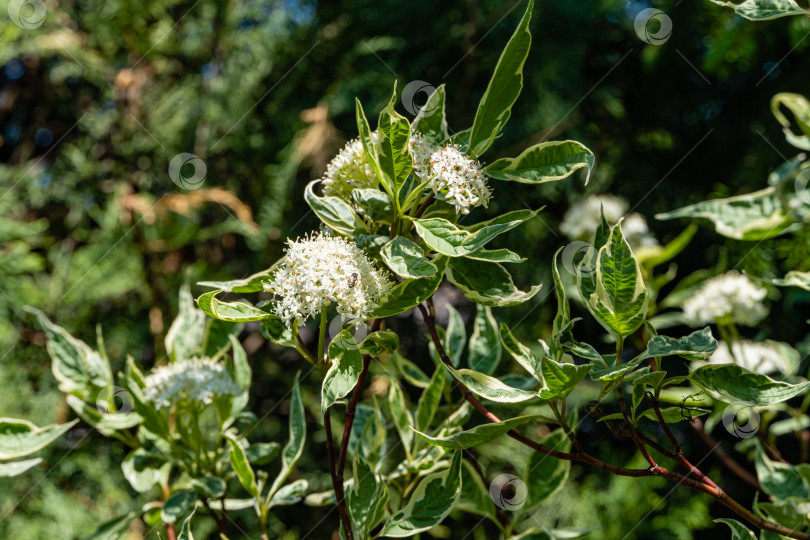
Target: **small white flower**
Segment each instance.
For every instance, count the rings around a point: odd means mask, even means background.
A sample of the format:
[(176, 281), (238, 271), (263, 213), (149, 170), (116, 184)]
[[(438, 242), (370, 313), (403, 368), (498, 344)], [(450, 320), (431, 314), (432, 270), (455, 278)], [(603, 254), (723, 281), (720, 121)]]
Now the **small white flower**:
[(767, 316), (768, 310), (762, 303), (766, 296), (767, 291), (745, 276), (734, 270), (707, 280), (698, 291), (685, 301), (682, 307), (685, 321), (694, 327), (712, 323), (718, 323), (722, 324), (735, 323), (747, 326), (754, 326)]
[[(353, 190), (366, 188), (373, 189), (377, 188), (377, 179), (365, 156), (364, 148), (359, 138), (348, 142), (344, 147), (332, 160), (327, 166), (327, 170), (321, 181), (324, 196), (334, 196), (349, 201)], [(372, 141), (376, 142), (377, 136), (376, 131), (372, 136)]]
[(781, 373), (792, 373), (799, 360), (799, 353), (785, 344), (768, 340), (761, 342), (755, 342), (744, 340), (734, 342), (730, 351), (727, 342), (720, 342), (718, 348), (708, 360), (708, 364), (731, 364), (735, 363), (750, 371), (762, 374)]
[(323, 234), (298, 240), (289, 240), (285, 256), (269, 283), (265, 284), (265, 289), (274, 293), (278, 297), (273, 308), (275, 313), (288, 324), (294, 319), (302, 322), (310, 316), (317, 314), (334, 302), (340, 314), (365, 320), (371, 312), (378, 307), (391, 287), (387, 273), (375, 268), (373, 263), (353, 242)]
[(456, 146), (448, 145), (433, 152), (430, 157), (430, 187), (439, 199), (444, 200), (455, 207), (456, 211), (465, 214), (469, 213), (470, 208), (481, 205), (487, 206), (491, 195), (491, 191), (487, 184), (480, 164), (476, 161), (465, 156)]
[(146, 399), (155, 405), (158, 409), (171, 407), (180, 403), (209, 405), (216, 397), (228, 395), (236, 396), (243, 393), (223, 364), (207, 358), (193, 358), (155, 368), (145, 380), (144, 394)]
[[(628, 203), (622, 198), (607, 194), (591, 195), (569, 207), (560, 226), (560, 231), (572, 240), (578, 240), (591, 241), (600, 224), (601, 219), (600, 208), (603, 209), (605, 218), (609, 224), (614, 225), (628, 210)], [(626, 221), (622, 231), (628, 230)]]

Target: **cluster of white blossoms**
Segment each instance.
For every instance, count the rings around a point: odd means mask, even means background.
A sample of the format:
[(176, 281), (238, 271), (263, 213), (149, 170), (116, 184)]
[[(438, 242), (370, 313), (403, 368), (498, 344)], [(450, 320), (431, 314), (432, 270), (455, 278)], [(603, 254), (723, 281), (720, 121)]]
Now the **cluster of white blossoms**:
[(429, 185), (438, 198), (447, 202), (455, 207), (457, 213), (468, 214), (471, 208), (480, 205), (487, 206), (492, 194), (486, 182), (482, 167), (476, 160), (467, 158), (456, 146), (448, 145), (432, 152), (430, 156), (430, 180)]
[(422, 182), (426, 181), (430, 175), (430, 171), (431, 155), (437, 148), (429, 138), (416, 131), (412, 131), (409, 144), (413, 159), (413, 171), (415, 175), (419, 177)]
[(692, 326), (699, 326), (711, 323), (727, 324), (734, 323), (749, 326), (755, 326), (768, 315), (768, 310), (763, 304), (767, 291), (756, 284), (746, 276), (735, 271), (731, 271), (708, 280), (689, 298), (685, 301), (682, 307), (685, 321)]
[(145, 398), (159, 409), (168, 408), (180, 403), (209, 405), (216, 397), (229, 395), (238, 397), (242, 392), (222, 363), (216, 362), (208, 358), (194, 358), (172, 363), (154, 369), (150, 375), (146, 377), (144, 390)]
[[(593, 194), (571, 206), (566, 212), (560, 227), (561, 232), (572, 240), (590, 241), (598, 228), (601, 221), (601, 212), (604, 212), (605, 219), (610, 225), (614, 225), (628, 210), (629, 204), (622, 198), (608, 194)], [(657, 239), (651, 234), (646, 220), (642, 214), (632, 213), (625, 216), (622, 225), (622, 233), (632, 248), (652, 246), (658, 245)]]
[[(346, 200), (350, 200), (352, 191), (356, 189), (375, 189), (377, 185), (377, 179), (371, 167), (365, 157), (365, 153), (361, 140), (357, 138), (348, 142), (327, 166), (327, 169), (321, 181), (324, 196), (334, 196)], [(377, 134), (375, 131), (372, 135), (372, 141), (376, 142)]]
[(744, 340), (732, 342), (731, 350), (726, 342), (720, 342), (718, 348), (708, 360), (708, 364), (730, 364), (735, 363), (750, 371), (762, 374), (781, 373), (792, 373), (799, 360), (799, 353), (785, 344), (771, 341), (755, 342)]
[(600, 208), (604, 213), (606, 220), (611, 224), (615, 223), (628, 211), (628, 204), (624, 199), (608, 194), (600, 194), (598, 195), (590, 195), (584, 199), (570, 206), (564, 215), (563, 221), (560, 225), (560, 231), (572, 240), (590, 240), (600, 225)]
[(651, 234), (646, 220), (643, 215), (636, 213), (631, 213), (624, 218), (621, 228), (624, 236), (631, 247), (635, 249), (642, 247), (657, 246), (659, 241)]
[(334, 302), (340, 314), (365, 320), (371, 312), (379, 306), (391, 287), (387, 272), (376, 269), (373, 262), (351, 241), (323, 234), (308, 238), (289, 240), (285, 256), (269, 283), (264, 284), (265, 290), (273, 292), (277, 297), (272, 310), (289, 325), (294, 318), (301, 323), (310, 316), (318, 313)]

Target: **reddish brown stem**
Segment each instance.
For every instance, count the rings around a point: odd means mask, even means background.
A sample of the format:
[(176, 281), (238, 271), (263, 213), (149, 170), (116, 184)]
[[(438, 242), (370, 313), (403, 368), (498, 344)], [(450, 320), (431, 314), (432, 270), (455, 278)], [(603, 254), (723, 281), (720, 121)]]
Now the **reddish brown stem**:
[(758, 490), (762, 489), (756, 477), (734, 460), (710, 434), (705, 431), (702, 421), (698, 418), (694, 418), (690, 424), (695, 431), (708, 446), (714, 449), (714, 452), (718, 457), (723, 465), (741, 479)]
[(704, 483), (718, 490), (723, 490), (716, 484), (705, 474), (696, 467), (692, 465), (690, 461), (683, 455), (680, 445), (677, 439), (671, 431), (664, 419), (658, 403), (654, 396), (647, 391), (646, 396), (651, 405), (662, 428), (665, 434), (675, 449), (675, 454), (676, 460), (688, 470), (689, 474), (693, 474)]
[(624, 396), (621, 381), (616, 387), (617, 397), (623, 419), (629, 431), (631, 438), (640, 452), (650, 465), (653, 470), (660, 468), (650, 455), (645, 446), (641, 441), (634, 427), (630, 421)]
[[(333, 484), (335, 488), (337, 501), (342, 521), (345, 513), (344, 531), (348, 540), (352, 540), (353, 536), (343, 493), (344, 473), (349, 441), (357, 407), (368, 371), (371, 359), (370, 355), (364, 355), (362, 368), (348, 404), (342, 438), (338, 456), (336, 468), (333, 472)], [(381, 327), (383, 320), (377, 319), (372, 324), (372, 332), (376, 331)], [(328, 440), (331, 441), (331, 424), (327, 430)], [(330, 462), (334, 462), (334, 458), (330, 456)], [(334, 444), (329, 441), (327, 445)]]
[(353, 540), (353, 533), (351, 523), (345, 501), (345, 496), (342, 476), (338, 477), (336, 466), (336, 460), (333, 436), (332, 437), (331, 414), (331, 407), (324, 412), (324, 425), (326, 433), (328, 458), (331, 478), (341, 522), (343, 526), (346, 539)]
[[(565, 460), (587, 463), (615, 475), (636, 477), (659, 476), (691, 489), (711, 495), (716, 500), (729, 508), (756, 527), (799, 540), (810, 540), (810, 535), (787, 528), (760, 518), (732, 499), (722, 490), (684, 476), (657, 465), (652, 466), (648, 469), (628, 469), (612, 465), (588, 454), (559, 452), (535, 442), (512, 429), (507, 435), (538, 452)], [(441, 360), (445, 365), (452, 366), (452, 363), (446, 353), (436, 331), (434, 318), (421, 303), (418, 307), (428, 328), (429, 333)], [(453, 376), (454, 381), (468, 402), (491, 422), (496, 423), (502, 421), (475, 398), (462, 382)]]
[(174, 525), (173, 523), (167, 523), (166, 525), (166, 529), (168, 540), (176, 540), (176, 536), (175, 532)]

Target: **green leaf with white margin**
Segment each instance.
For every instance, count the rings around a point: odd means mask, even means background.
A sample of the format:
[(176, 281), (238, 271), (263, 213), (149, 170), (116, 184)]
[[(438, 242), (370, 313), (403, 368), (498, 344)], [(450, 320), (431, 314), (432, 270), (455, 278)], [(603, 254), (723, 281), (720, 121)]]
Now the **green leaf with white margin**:
[(450, 260), (447, 270), (447, 277), (464, 295), (470, 301), (491, 307), (506, 307), (516, 305), (527, 301), (537, 294), (542, 287), (541, 283), (524, 292), (516, 288), (509, 272), (498, 263), (489, 263), (463, 258), (455, 258)]
[(177, 537), (177, 540), (194, 540), (191, 530), (191, 521), (194, 514), (194, 510), (190, 513), (183, 522), (181, 528)]
[(484, 153), (492, 144), (507, 122), (511, 114), (511, 109), (523, 88), (523, 67), (529, 52), (531, 41), (529, 27), (534, 1), (529, 0), (526, 10), (518, 26), (501, 54), (489, 84), (479, 104), (470, 134), (467, 154), (474, 158)]
[(369, 233), (368, 228), (364, 221), (353, 209), (350, 204), (337, 197), (331, 196), (319, 196), (314, 193), (314, 186), (321, 180), (314, 180), (307, 185), (304, 192), (304, 199), (319, 219), (328, 227), (340, 235), (351, 236), (360, 233)]
[(133, 450), (126, 456), (121, 464), (121, 468), (124, 475), (134, 490), (140, 493), (144, 493), (151, 489), (158, 481), (160, 477), (160, 471), (158, 470), (165, 460), (158, 459), (143, 448), (138, 448)]
[(306, 497), (309, 485), (306, 479), (300, 479), (280, 488), (271, 498), (268, 504), (268, 508), (279, 506), (288, 506), (296, 504)]
[(123, 533), (128, 529), (131, 522), (135, 519), (138, 514), (134, 511), (129, 513), (112, 519), (100, 524), (90, 536), (84, 538), (84, 540), (117, 540), (121, 538)]
[(538, 215), (542, 208), (535, 211), (527, 210), (520, 210), (507, 213), (473, 227), (466, 229), (442, 218), (425, 218), (412, 220), (419, 235), (429, 247), (439, 253), (452, 257), (481, 256), (481, 248), (498, 236), (513, 229)]
[[(556, 252), (552, 260), (552, 276), (557, 304), (557, 311), (553, 321), (553, 328), (552, 335), (557, 336), (562, 328), (567, 325), (571, 319), (570, 312), (570, 305), (567, 298), (564, 285), (562, 283), (557, 264), (558, 255), (565, 249), (561, 247)], [(556, 354), (556, 346), (555, 340), (552, 340), (552, 347)], [(555, 355), (560, 361), (561, 353)]]
[(165, 337), (165, 348), (172, 362), (177, 362), (190, 358), (201, 348), (204, 335), (206, 318), (204, 313), (197, 309), (188, 284), (184, 284), (180, 289), (178, 306), (180, 311), (172, 323)]
[(426, 431), (429, 427), (441, 400), (446, 378), (446, 372), (444, 368), (444, 364), (438, 364), (430, 382), (421, 395), (417, 405), (416, 421), (415, 425), (418, 430)]
[[(356, 121), (358, 130), (359, 138), (364, 149), (365, 158), (372, 169), (376, 178), (382, 180), (383, 178), (377, 154), (377, 149), (372, 137), (372, 133), (361, 103), (359, 99), (355, 98), (356, 108)], [(392, 200), (395, 198), (390, 186), (385, 181), (381, 184)]]
[(470, 338), (467, 362), (470, 369), (489, 375), (493, 373), (500, 362), (502, 355), (502, 346), (500, 340), (498, 325), (489, 307), (476, 304), (476, 314), (473, 332)]
[(448, 354), (454, 367), (459, 367), (464, 350), (464, 347), (467, 341), (466, 331), (463, 320), (458, 312), (449, 302), (446, 306), (449, 316), (448, 326), (446, 330), (444, 347)]
[(462, 431), (443, 437), (433, 437), (427, 434), (414, 429), (413, 431), (422, 439), (433, 445), (451, 449), (462, 450), (484, 444), (505, 433), (527, 422), (538, 419), (538, 416), (523, 416), (510, 419), (497, 423), (492, 423), (482, 424), (471, 429)]
[(606, 329), (618, 338), (630, 335), (642, 325), (647, 312), (649, 294), (644, 283), (640, 267), (621, 231), (621, 219), (613, 228), (607, 244), (600, 249), (597, 255), (596, 280), (596, 289), (588, 299), (587, 304), (589, 309)]
[(51, 358), (53, 375), (57, 380), (61, 391), (68, 394), (72, 394), (84, 400), (95, 401), (100, 391), (113, 385), (113, 379), (111, 369), (107, 360), (81, 340), (75, 338), (61, 327), (53, 323), (38, 309), (27, 306), (24, 309), (36, 317), (46, 336), (47, 340), (46, 347)]
[(461, 452), (454, 452), (450, 466), (445, 470), (431, 474), (422, 479), (409, 498), (406, 506), (395, 513), (384, 527), (381, 534), (387, 537), (408, 537), (427, 530), (440, 523), (447, 517), (458, 499), (461, 488)]
[[(116, 437), (116, 431), (131, 428), (143, 422), (144, 418), (134, 411), (109, 413), (104, 413), (105, 401), (109, 397), (110, 390), (101, 390), (95, 404), (85, 401), (71, 394), (66, 395), (66, 402), (80, 418), (92, 426), (102, 434), (108, 437)], [(122, 398), (126, 396), (126, 392), (120, 391), (115, 394)], [(138, 410), (143, 410), (139, 406)], [(111, 403), (107, 400), (106, 404)]]
[(747, 194), (727, 198), (704, 201), (666, 213), (656, 215), (656, 219), (667, 220), (679, 218), (702, 218), (710, 220), (714, 225), (716, 232), (726, 237), (738, 240), (762, 240), (778, 236), (789, 230), (794, 223), (793, 218), (786, 214), (776, 187), (771, 186), (762, 190)]
[(0, 477), (14, 477), (19, 475), (36, 466), (42, 462), (42, 458), (36, 458), (32, 459), (14, 462), (0, 463)]
[(447, 257), (439, 257), (433, 261), (437, 268), (436, 274), (429, 278), (406, 280), (393, 287), (382, 304), (370, 315), (369, 319), (390, 317), (404, 312), (423, 302), (433, 295), (441, 283), (449, 260)]
[(161, 510), (161, 518), (164, 523), (173, 523), (193, 510), (194, 504), (197, 498), (197, 494), (195, 490), (191, 489), (175, 490), (164, 503)]
[(584, 249), (584, 255), (577, 265), (576, 275), (578, 288), (582, 299), (586, 304), (588, 299), (596, 290), (597, 286), (596, 281), (598, 276), (596, 270), (598, 254), (600, 249), (607, 244), (611, 236), (611, 227), (604, 215), (604, 209), (600, 205), (600, 221), (594, 239), (594, 244), (590, 246), (574, 243), (569, 244), (566, 248), (576, 247), (574, 257)]
[(504, 347), (523, 368), (536, 379), (542, 382), (541, 367), (541, 362), (542, 358), (537, 358), (532, 350), (517, 340), (513, 335), (508, 327), (505, 323), (501, 323), (499, 329), (500, 339)]
[(782, 500), (791, 498), (800, 499), (806, 499), (810, 493), (808, 482), (810, 482), (810, 464), (793, 465), (770, 460), (763, 450), (761, 444), (757, 441), (754, 461), (757, 473), (757, 477), (764, 491), (773, 498)]
[(615, 354), (601, 356), (602, 361), (594, 359), (590, 361), (591, 369), (590, 377), (594, 382), (606, 382), (618, 380), (630, 372), (638, 368), (638, 363), (634, 362), (623, 363), (617, 362), (617, 358)]
[(569, 176), (580, 169), (587, 167), (586, 186), (588, 182), (595, 163), (595, 156), (588, 148), (575, 140), (543, 142), (528, 148), (515, 158), (503, 158), (495, 161), (486, 167), (486, 174), (495, 179), (531, 184), (538, 184), (561, 180)]
[(43, 427), (39, 427), (32, 423), (22, 419), (6, 418), (0, 418), (0, 460), (5, 460), (27, 456), (49, 445), (76, 424), (79, 420), (73, 420), (64, 424), (58, 425), (54, 424)]
[(414, 363), (395, 351), (393, 355), (394, 362), (405, 380), (412, 385), (419, 388), (427, 388), (430, 383), (430, 378)]
[(205, 476), (207, 477), (192, 480), (191, 485), (197, 490), (199, 494), (206, 498), (213, 499), (217, 499), (221, 497), (225, 494), (227, 486), (226, 482), (221, 478), (214, 476)]
[[(566, 482), (570, 469), (570, 461), (559, 460), (548, 455), (537, 452), (531, 452), (526, 467), (526, 472), (524, 476), (527, 480), (528, 496), (524, 509), (527, 510), (541, 503), (555, 493)], [(552, 432), (540, 441), (542, 445), (560, 452), (569, 452), (571, 443), (561, 428)]]
[(393, 214), (393, 206), (388, 195), (378, 189), (364, 188), (356, 188), (352, 190), (351, 197), (354, 204), (360, 209), (360, 213), (373, 222), (386, 224), (390, 225)]
[(325, 414), (327, 409), (333, 405), (336, 401), (343, 398), (356, 386), (358, 378), (363, 366), (362, 355), (356, 346), (345, 346), (353, 342), (352, 334), (347, 330), (342, 330), (329, 345), (328, 352), (331, 364), (323, 380), (321, 395), (321, 415)]
[(407, 119), (395, 111), (396, 95), (396, 82), (393, 94), (386, 108), (381, 111), (378, 124), (378, 139), (376, 147), (381, 172), (390, 183), (394, 195), (393, 199), (397, 201), (399, 192), (410, 174), (413, 164), (413, 159), (410, 149), (410, 142), (411, 128)]
[(541, 368), (543, 379), (543, 388), (540, 389), (539, 396), (543, 399), (553, 399), (566, 396), (571, 390), (589, 374), (591, 366), (587, 364), (581, 365), (576, 365), (572, 363), (560, 363), (550, 358), (546, 357), (541, 360)]
[(414, 420), (408, 408), (406, 400), (398, 381), (392, 377), (389, 382), (388, 402), (394, 424), (402, 442), (406, 454), (410, 460), (412, 446), (413, 434), (409, 427), (414, 424)]
[[(344, 344), (348, 347), (356, 347), (361, 354), (366, 354), (375, 357), (385, 354), (391, 354), (399, 347), (399, 337), (395, 332), (388, 330), (378, 330), (370, 333), (358, 346), (353, 336), (339, 335), (342, 344)], [(345, 341), (348, 337), (349, 341)]]
[(441, 142), (449, 137), (445, 111), (445, 85), (442, 84), (429, 96), (426, 102), (420, 109), (412, 124), (412, 130), (416, 131), (432, 139), (437, 142)]
[(198, 282), (197, 285), (213, 288), (226, 292), (239, 293), (249, 293), (260, 292), (264, 290), (264, 284), (271, 278), (276, 266), (284, 259), (280, 259), (274, 265), (267, 269), (242, 279), (226, 281), (206, 281)]
[(639, 361), (650, 358), (670, 356), (678, 356), (690, 360), (703, 360), (708, 358), (717, 350), (718, 343), (712, 335), (710, 327), (706, 327), (681, 338), (657, 335), (652, 337), (648, 343), (645, 351), (633, 361)]
[(204, 313), (216, 319), (229, 322), (236, 322), (259, 321), (274, 317), (274, 315), (257, 308), (241, 302), (224, 302), (214, 298), (221, 292), (219, 289), (205, 293), (196, 299), (197, 304)]
[(490, 262), (511, 263), (517, 263), (524, 262), (526, 259), (508, 249), (502, 248), (492, 250), (488, 250), (481, 248), (465, 256), (471, 259)]
[(735, 364), (724, 364), (722, 365), (705, 365), (695, 370), (690, 374), (689, 379), (702, 388), (714, 398), (724, 402), (745, 406), (762, 406), (776, 404), (805, 393), (810, 387), (810, 381), (794, 384), (774, 380), (764, 375), (749, 371)]
[(385, 482), (359, 454), (355, 454), (353, 462), (353, 484), (346, 494), (346, 502), (352, 524), (357, 527), (361, 539), (371, 538), (371, 531), (385, 516), (385, 511), (388, 500), (388, 491)]
[(387, 266), (397, 275), (403, 278), (428, 278), (434, 276), (438, 269), (431, 261), (424, 256), (424, 251), (417, 244), (402, 236), (398, 236), (389, 242), (380, 250), (380, 254)]
[(457, 509), (468, 512), (487, 517), (492, 520), (496, 520), (495, 506), (486, 486), (484, 484), (480, 474), (468, 460), (462, 460), (462, 484), (463, 488), (456, 506)]
[(306, 422), (304, 408), (302, 401), (299, 384), (300, 376), (300, 372), (296, 374), (292, 385), (291, 396), (289, 426), (289, 438), (287, 443), (282, 450), (282, 462), (280, 471), (269, 491), (267, 499), (269, 501), (275, 493), (284, 482), (301, 456), (306, 438)]
[(756, 535), (744, 525), (738, 521), (726, 518), (714, 519), (714, 523), (722, 523), (726, 525), (730, 528), (732, 533), (731, 540), (756, 540)]
[(782, 279), (774, 279), (764, 280), (776, 286), (793, 286), (801, 288), (810, 292), (810, 272), (793, 271), (789, 271)]
[[(791, 144), (799, 148), (806, 150), (810, 150), (810, 101), (805, 97), (799, 94), (791, 93), (778, 93), (772, 97), (771, 104), (771, 110), (775, 117), (782, 127), (787, 141)], [(782, 112), (780, 106), (785, 106), (793, 113), (795, 121), (803, 134), (799, 135), (795, 134), (791, 128), (791, 122)], [(799, 12), (807, 17), (810, 11), (802, 10)], [(792, 0), (780, 0), (783, 2), (793, 3)]]
[(782, 17), (800, 15), (806, 15), (809, 13), (800, 7), (794, 0), (746, 0), (741, 3), (717, 0), (712, 0), (713, 3), (733, 9), (736, 14), (749, 20), (756, 21), (770, 20)]
[(230, 461), (233, 469), (240, 483), (247, 492), (254, 497), (259, 498), (259, 491), (254, 471), (248, 460), (244, 449), (235, 437), (228, 432), (224, 435), (228, 439), (231, 448), (230, 453)]
[(370, 414), (368, 415), (355, 448), (355, 454), (362, 456), (373, 468), (378, 469), (382, 461), (386, 455), (387, 440), (386, 427), (386, 423), (375, 397), (373, 399), (373, 407), (370, 407)]
[(446, 366), (460, 382), (461, 382), (472, 392), (478, 396), (500, 403), (517, 403), (529, 400), (537, 397), (536, 393), (509, 386), (498, 379), (469, 369), (461, 369), (457, 370), (450, 367)]
[(586, 359), (592, 363), (605, 364), (602, 355), (590, 344), (579, 342), (573, 337), (573, 326), (582, 318), (576, 318), (567, 322), (554, 337), (555, 344), (563, 351), (578, 357)]

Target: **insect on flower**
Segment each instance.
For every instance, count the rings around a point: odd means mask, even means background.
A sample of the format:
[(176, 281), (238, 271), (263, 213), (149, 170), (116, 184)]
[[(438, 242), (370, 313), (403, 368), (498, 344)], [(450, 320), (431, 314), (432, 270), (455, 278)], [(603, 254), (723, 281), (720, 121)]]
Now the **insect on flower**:
[(349, 289), (354, 287), (356, 283), (358, 278), (358, 274), (356, 273), (352, 273), (349, 279), (348, 285)]

